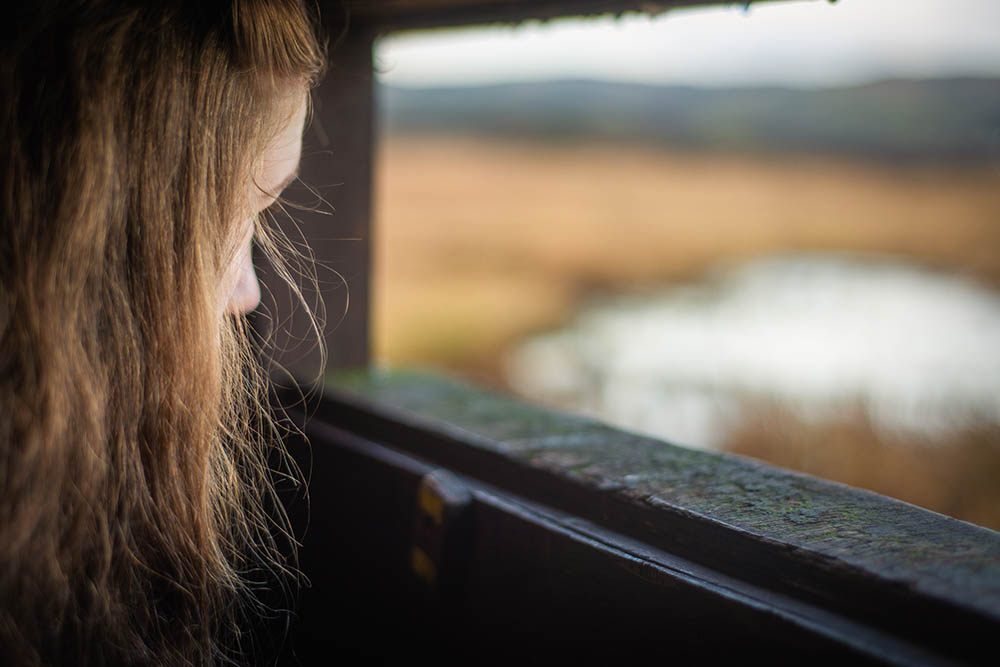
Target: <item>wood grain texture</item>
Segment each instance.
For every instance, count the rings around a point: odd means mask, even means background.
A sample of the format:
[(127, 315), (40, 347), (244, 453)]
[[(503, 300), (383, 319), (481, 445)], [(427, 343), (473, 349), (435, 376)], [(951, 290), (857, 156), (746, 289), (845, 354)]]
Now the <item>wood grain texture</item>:
[(386, 0), (363, 0), (343, 1), (329, 0), (321, 6), (327, 12), (345, 12), (355, 22), (378, 27), (379, 31), (476, 24), (521, 22), (525, 20), (633, 12), (657, 14), (679, 7), (728, 4), (720, 0)]
[(780, 596), (784, 596), (960, 659), (974, 659), (1000, 627), (1000, 534), (865, 491), (772, 467), (752, 460), (684, 448), (611, 428), (591, 420), (561, 415), (471, 389), (446, 380), (415, 374), (353, 373), (330, 379), (320, 418), (541, 505), (608, 529), (660, 551)]

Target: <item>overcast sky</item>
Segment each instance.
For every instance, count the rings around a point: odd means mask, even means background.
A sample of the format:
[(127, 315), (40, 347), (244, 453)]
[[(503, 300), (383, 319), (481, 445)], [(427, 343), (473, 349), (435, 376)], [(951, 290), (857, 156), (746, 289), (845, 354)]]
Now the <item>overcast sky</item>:
[(839, 0), (835, 5), (822, 0), (792, 0), (784, 2), (754, 4), (746, 11), (741, 3), (720, 7), (671, 11), (658, 17), (629, 15), (622, 18), (564, 19), (543, 24), (534, 21), (520, 26), (403, 33), (381, 39), (376, 48), (376, 66), (384, 83), (414, 87), (443, 86), (566, 78), (585, 78), (652, 83), (678, 83), (711, 86), (773, 84), (810, 87), (849, 84), (889, 77), (921, 77), (962, 74), (1000, 76), (1000, 0)]

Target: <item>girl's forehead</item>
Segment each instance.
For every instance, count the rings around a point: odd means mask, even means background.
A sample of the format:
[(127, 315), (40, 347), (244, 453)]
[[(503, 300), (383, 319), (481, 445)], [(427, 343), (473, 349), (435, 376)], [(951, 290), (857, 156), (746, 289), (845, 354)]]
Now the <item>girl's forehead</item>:
[(300, 104), (294, 110), (281, 129), (268, 144), (261, 155), (260, 166), (261, 172), (258, 176), (258, 184), (269, 198), (275, 196), (295, 177), (301, 155), (301, 148), (306, 112), (306, 104), (304, 96)]

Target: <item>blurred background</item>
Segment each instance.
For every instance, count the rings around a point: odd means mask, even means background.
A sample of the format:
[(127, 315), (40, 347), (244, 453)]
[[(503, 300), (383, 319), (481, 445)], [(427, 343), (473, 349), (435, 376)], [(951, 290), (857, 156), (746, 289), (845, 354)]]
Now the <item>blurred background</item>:
[(746, 455), (896, 497), (956, 517), (1000, 530), (1000, 4), (990, 0), (841, 0), (835, 4), (798, 1), (560, 21), (386, 36), (376, 46), (380, 127), (376, 182), (375, 356), (382, 365), (431, 367), (555, 407), (589, 415), (676, 443)]

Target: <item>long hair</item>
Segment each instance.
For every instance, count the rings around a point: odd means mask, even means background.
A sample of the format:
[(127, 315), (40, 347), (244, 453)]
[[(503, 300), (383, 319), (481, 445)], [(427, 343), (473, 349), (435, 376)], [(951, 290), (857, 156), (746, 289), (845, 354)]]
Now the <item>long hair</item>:
[(240, 318), (220, 313), (218, 290), (246, 204), (256, 160), (287, 112), (288, 90), (306, 90), (319, 78), (326, 58), (309, 7), (299, 0), (82, 1), (40, 2), (14, 11), (4, 22), (0, 69), (0, 326), (0, 663), (209, 664), (239, 657), (243, 617), (261, 569), (282, 567), (269, 533), (266, 415), (260, 381)]

